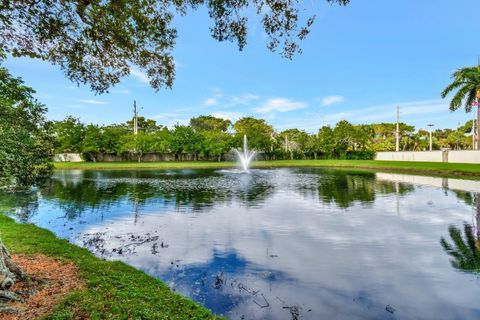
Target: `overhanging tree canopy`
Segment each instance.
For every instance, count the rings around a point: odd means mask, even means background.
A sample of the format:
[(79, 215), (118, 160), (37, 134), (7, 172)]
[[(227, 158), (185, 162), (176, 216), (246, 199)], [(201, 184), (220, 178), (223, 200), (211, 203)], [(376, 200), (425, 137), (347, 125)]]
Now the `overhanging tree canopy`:
[[(246, 44), (248, 19), (246, 15), (246, 9), (252, 6), (260, 17), (268, 40), (267, 47), (274, 52), (280, 47), (281, 55), (288, 58), (301, 51), (297, 42), (304, 39), (308, 34), (315, 17), (311, 16), (301, 23), (300, 12), (301, 6), (298, 0), (127, 0), (0, 0), (0, 48), (16, 56), (25, 56), (42, 59), (59, 66), (70, 80), (78, 84), (88, 84), (96, 93), (103, 93), (119, 82), (121, 78), (129, 74), (133, 64), (145, 70), (154, 89), (172, 86), (175, 74), (175, 67), (172, 52), (178, 32), (172, 25), (173, 16), (187, 14), (188, 10), (206, 6), (214, 24), (209, 28), (213, 38), (219, 41), (236, 42), (241, 51)], [(351, 0), (326, 0), (326, 2), (347, 5)]]

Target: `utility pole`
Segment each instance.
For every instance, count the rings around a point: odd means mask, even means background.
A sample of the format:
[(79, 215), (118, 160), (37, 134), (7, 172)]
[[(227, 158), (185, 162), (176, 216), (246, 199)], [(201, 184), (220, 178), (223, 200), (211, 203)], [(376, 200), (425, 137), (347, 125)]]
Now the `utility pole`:
[(138, 131), (137, 113), (136, 101), (135, 99), (134, 102), (134, 109), (133, 126), (134, 135), (137, 135)]
[(430, 141), (429, 146), (429, 150), (432, 151), (432, 127), (435, 125), (433, 124), (428, 124), (428, 125), (430, 129), (429, 136), (430, 136), (429, 143)]
[(397, 117), (396, 134), (396, 152), (400, 151), (399, 150), (400, 144), (400, 130), (399, 126), (400, 118), (400, 108), (401, 107), (397, 106)]

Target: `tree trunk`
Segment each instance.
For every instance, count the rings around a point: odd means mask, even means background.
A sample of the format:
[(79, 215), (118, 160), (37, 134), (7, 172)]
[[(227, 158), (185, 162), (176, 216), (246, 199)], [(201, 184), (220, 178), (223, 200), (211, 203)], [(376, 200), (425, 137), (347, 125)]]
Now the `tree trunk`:
[(0, 312), (16, 312), (16, 309), (7, 305), (5, 302), (12, 301), (19, 301), (23, 300), (10, 290), (17, 280), (24, 280), (26, 276), (22, 269), (17, 266), (13, 261), (9, 253), (0, 239)]
[(476, 149), (479, 150), (480, 150), (480, 107), (479, 102), (480, 104), (480, 100), (478, 97), (477, 100), (477, 134), (477, 138), (476, 136), (477, 144)]

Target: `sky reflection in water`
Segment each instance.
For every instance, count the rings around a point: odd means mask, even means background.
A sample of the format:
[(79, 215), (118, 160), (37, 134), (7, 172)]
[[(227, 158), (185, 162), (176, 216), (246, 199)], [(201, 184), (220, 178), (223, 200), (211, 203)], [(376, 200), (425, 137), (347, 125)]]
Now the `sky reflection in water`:
[(198, 301), (215, 312), (236, 319), (476, 319), (480, 318), (478, 299), (480, 292), (480, 280), (475, 275), (454, 270), (439, 243), (440, 237), (447, 237), (449, 224), (460, 225), (465, 221), (476, 225), (474, 199), (480, 190), (480, 182), (390, 174), (295, 168), (297, 169), (253, 170), (250, 175), (227, 170), (135, 171), (58, 171), (49, 185), (35, 195), (0, 195), (1, 201), (17, 204), (17, 218), (32, 222), (93, 251), (97, 255), (110, 259), (119, 259), (162, 279), (175, 290)]

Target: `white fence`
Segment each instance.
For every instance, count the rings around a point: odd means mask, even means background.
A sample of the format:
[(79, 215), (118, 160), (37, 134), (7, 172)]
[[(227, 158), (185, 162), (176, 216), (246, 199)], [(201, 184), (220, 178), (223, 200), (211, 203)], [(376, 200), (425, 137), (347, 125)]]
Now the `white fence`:
[(480, 150), (466, 150), (460, 151), (445, 150), (441, 151), (411, 151), (389, 152), (378, 152), (376, 155), (375, 160), (392, 161), (405, 161), (428, 162), (437, 162), (460, 163), (467, 163), (480, 164)]

